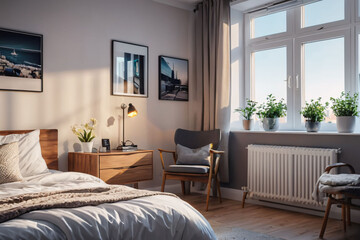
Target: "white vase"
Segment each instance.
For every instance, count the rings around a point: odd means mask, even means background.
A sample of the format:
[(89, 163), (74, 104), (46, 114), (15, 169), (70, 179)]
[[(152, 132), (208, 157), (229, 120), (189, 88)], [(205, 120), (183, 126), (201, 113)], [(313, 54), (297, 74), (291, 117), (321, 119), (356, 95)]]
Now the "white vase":
[(352, 133), (354, 130), (356, 121), (356, 117), (354, 116), (339, 116), (337, 117), (336, 118), (337, 128), (339, 133)]
[(82, 148), (83, 152), (87, 152), (88, 153), (92, 152), (93, 144), (93, 142), (82, 142)]

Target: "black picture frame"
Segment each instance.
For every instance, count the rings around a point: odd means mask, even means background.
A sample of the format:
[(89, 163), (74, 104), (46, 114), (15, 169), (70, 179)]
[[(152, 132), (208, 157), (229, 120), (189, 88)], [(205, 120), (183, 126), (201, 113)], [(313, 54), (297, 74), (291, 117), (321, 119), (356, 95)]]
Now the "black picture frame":
[(159, 95), (159, 100), (182, 101), (189, 101), (189, 60), (185, 59), (161, 55), (159, 57), (159, 91), (158, 89)]
[(109, 151), (110, 151), (110, 140), (108, 139), (102, 139), (102, 147), (106, 147), (106, 150)]
[(43, 61), (43, 35), (41, 34), (32, 33), (15, 30), (0, 28), (0, 91), (34, 92), (43, 93), (43, 68), (44, 70)]
[(148, 46), (115, 40), (112, 40), (112, 44), (111, 77), (111, 95), (118, 96), (138, 97), (142, 97), (147, 98), (149, 86), (148, 82), (149, 56), (149, 51)]

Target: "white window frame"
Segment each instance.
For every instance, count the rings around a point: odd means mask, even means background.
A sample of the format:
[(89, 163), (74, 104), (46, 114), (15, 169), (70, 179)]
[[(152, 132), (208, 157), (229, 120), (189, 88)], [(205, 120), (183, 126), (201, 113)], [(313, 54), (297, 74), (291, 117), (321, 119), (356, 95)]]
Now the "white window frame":
[[(304, 123), (301, 122), (301, 117), (300, 113), (301, 107), (301, 61), (299, 43), (304, 42), (318, 41), (344, 36), (345, 64), (345, 91), (349, 91), (352, 93), (357, 92), (360, 84), (358, 64), (359, 59), (358, 44), (358, 39), (360, 32), (360, 20), (358, 8), (360, 0), (345, 0), (345, 19), (339, 21), (322, 24), (305, 28), (301, 28), (301, 7), (293, 8), (287, 10), (287, 32), (275, 34), (256, 38), (251, 38), (250, 33), (250, 22), (252, 18), (258, 17), (276, 12), (276, 9), (268, 12), (264, 11), (254, 13), (244, 14), (245, 70), (245, 98), (252, 98), (251, 97), (251, 65), (250, 60), (252, 52), (284, 46), (292, 46), (292, 52), (290, 55), (288, 47), (288, 57), (291, 55), (292, 59), (288, 58), (287, 70), (288, 75), (288, 79), (291, 79), (290, 85), (291, 89), (288, 88), (287, 102), (288, 106), (287, 119), (287, 123), (280, 126), (280, 130), (304, 130)], [(335, 124), (323, 124), (322, 130), (329, 131), (337, 130)], [(298, 82), (295, 80), (298, 74)], [(245, 99), (243, 99), (243, 104), (245, 104)]]
[(300, 33), (311, 32), (318, 30), (322, 30), (326, 31), (328, 29), (339, 26), (343, 26), (347, 24), (350, 24), (351, 20), (351, 5), (353, 5), (352, 0), (344, 0), (344, 5), (345, 3), (344, 10), (344, 18), (345, 19), (332, 22), (321, 24), (316, 25), (302, 28), (301, 26), (302, 24), (302, 10), (304, 6), (294, 9), (295, 11), (295, 25), (296, 25), (295, 29), (296, 33)]
[[(253, 46), (246, 49), (246, 54), (247, 56), (245, 64), (245, 69), (250, 69), (250, 71), (245, 71), (245, 78), (251, 80), (245, 82), (245, 97), (248, 99), (253, 99), (253, 92), (254, 88), (252, 79), (251, 79), (253, 67), (252, 64), (252, 53), (260, 51), (275, 49), (279, 48), (286, 47), (287, 53), (287, 63), (288, 61), (286, 72), (287, 79), (284, 79), (284, 81), (287, 81), (287, 90), (286, 94), (287, 96), (287, 100), (286, 105), (293, 105), (293, 101), (291, 92), (292, 90), (292, 84), (293, 82), (291, 78), (293, 74), (293, 66), (292, 62), (293, 56), (293, 40), (282, 40), (284, 41), (279, 41), (268, 43), (264, 43), (260, 45)], [(293, 120), (292, 118), (292, 114), (287, 114), (287, 120), (286, 124), (281, 124), (280, 129), (286, 130), (291, 129), (292, 124)]]
[[(344, 38), (344, 90), (347, 92), (351, 91), (351, 66), (349, 57), (351, 54), (350, 29), (345, 29), (341, 30), (315, 34), (307, 36), (300, 37), (295, 40), (295, 49), (294, 47), (295, 55), (295, 70), (294, 75), (297, 80), (296, 87), (294, 90), (295, 102), (294, 107), (294, 111), (299, 113), (304, 103), (302, 102), (303, 98), (304, 90), (302, 87), (303, 83), (303, 75), (304, 71), (303, 67), (303, 49), (302, 45), (305, 43), (322, 41), (334, 39), (339, 38)], [(295, 118), (294, 126), (294, 130), (299, 130), (304, 129), (304, 122), (301, 122), (301, 117), (299, 118)], [(335, 130), (335, 125), (331, 123), (322, 123), (322, 130)]]
[[(247, 39), (251, 40), (252, 43), (260, 42), (270, 40), (281, 38), (293, 34), (294, 30), (293, 25), (289, 25), (288, 23), (293, 21), (290, 19), (294, 16), (291, 14), (289, 14), (289, 11), (283, 10), (275, 12), (274, 11), (270, 12), (262, 11), (251, 14), (246, 14), (245, 17), (247, 18), (245, 22), (247, 22), (249, 27), (244, 28), (247, 30), (246, 35), (248, 36)], [(286, 27), (286, 31), (284, 32), (277, 33), (259, 37), (255, 38), (252, 38), (251, 35), (252, 28), (253, 22), (252, 24), (253, 19), (259, 17), (279, 12), (283, 12), (281, 11), (286, 11), (286, 23), (287, 21)]]
[(355, 31), (354, 35), (356, 35), (350, 39), (355, 41), (356, 42), (352, 45), (355, 45), (355, 50), (353, 53), (352, 59), (354, 59), (355, 64), (353, 70), (352, 78), (355, 79), (352, 86), (349, 86), (352, 88), (351, 93), (355, 93), (357, 89), (358, 90), (359, 90), (360, 84), (360, 76), (359, 61), (360, 55), (359, 51), (360, 51), (359, 41), (360, 37), (359, 38), (360, 32), (360, 25), (358, 25), (355, 27)]

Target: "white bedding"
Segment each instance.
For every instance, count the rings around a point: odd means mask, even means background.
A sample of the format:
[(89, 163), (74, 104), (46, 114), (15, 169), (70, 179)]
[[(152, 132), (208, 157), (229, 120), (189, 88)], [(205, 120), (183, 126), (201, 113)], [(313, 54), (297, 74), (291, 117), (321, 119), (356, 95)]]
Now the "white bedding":
[[(210, 225), (204, 217), (187, 203), (177, 198), (163, 195), (157, 195), (127, 201), (75, 208), (40, 210), (31, 212), (9, 221), (0, 224), (0, 239), (87, 239), (197, 239), (217, 239)], [(21, 182), (0, 184), (0, 198), (27, 193), (94, 187), (106, 185), (102, 180), (89, 175), (80, 173), (52, 171), (48, 173), (26, 178)]]

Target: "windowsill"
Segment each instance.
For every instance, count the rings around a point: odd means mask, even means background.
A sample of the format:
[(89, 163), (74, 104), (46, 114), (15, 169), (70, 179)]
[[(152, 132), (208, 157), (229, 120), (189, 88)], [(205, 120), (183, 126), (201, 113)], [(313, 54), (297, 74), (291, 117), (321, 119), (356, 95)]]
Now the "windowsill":
[(360, 132), (350, 133), (340, 133), (333, 131), (325, 131), (315, 132), (297, 131), (284, 130), (280, 130), (273, 132), (274, 131), (255, 130), (230, 130), (230, 132), (252, 133), (261, 134), (287, 134), (306, 135), (326, 135), (345, 136), (360, 136)]

